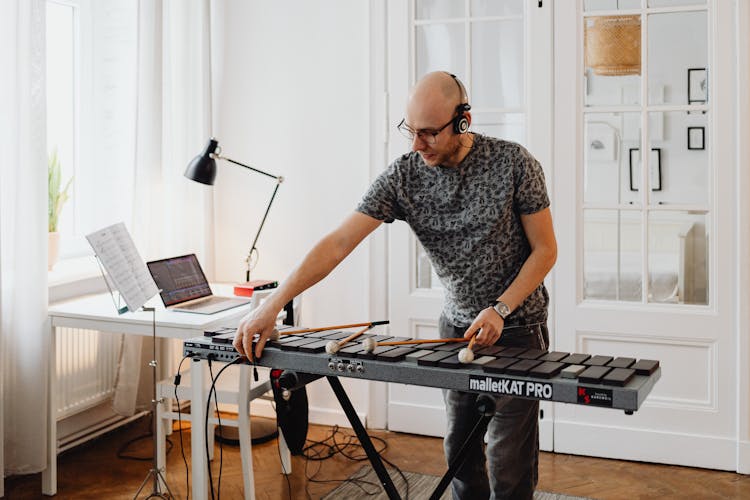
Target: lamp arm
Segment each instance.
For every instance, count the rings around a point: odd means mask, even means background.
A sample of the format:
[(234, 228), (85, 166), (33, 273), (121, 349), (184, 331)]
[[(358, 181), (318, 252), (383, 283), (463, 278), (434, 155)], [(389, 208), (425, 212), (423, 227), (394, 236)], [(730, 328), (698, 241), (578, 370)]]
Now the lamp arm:
[(283, 177), (274, 175), (263, 171), (245, 164), (241, 163), (227, 157), (225, 157), (215, 153), (211, 153), (214, 158), (224, 160), (243, 167), (258, 173), (262, 174), (271, 178), (275, 179), (280, 182), (283, 182)]
[(250, 281), (250, 273), (251, 259), (253, 251), (256, 250), (256, 245), (270, 209), (278, 190), (283, 178), (279, 177), (275, 177), (278, 181), (276, 185), (272, 195), (267, 206), (259, 227), (256, 233), (253, 241), (248, 255), (247, 262), (248, 266), (246, 272), (246, 281)]

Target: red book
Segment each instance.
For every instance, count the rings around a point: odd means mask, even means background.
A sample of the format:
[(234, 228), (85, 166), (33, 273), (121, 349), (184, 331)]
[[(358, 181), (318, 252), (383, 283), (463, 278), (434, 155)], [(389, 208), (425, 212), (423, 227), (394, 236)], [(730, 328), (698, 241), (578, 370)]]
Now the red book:
[(234, 287), (234, 294), (237, 296), (251, 297), (255, 290), (261, 290), (270, 289), (278, 287), (278, 282), (274, 280), (265, 280), (259, 279), (257, 280), (252, 280), (248, 282), (236, 284)]

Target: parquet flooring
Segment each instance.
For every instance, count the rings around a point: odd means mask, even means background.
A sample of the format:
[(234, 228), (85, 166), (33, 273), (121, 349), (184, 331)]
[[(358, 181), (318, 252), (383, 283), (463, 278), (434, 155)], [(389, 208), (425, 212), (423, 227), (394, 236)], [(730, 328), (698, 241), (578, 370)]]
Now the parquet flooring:
[[(542, 453), (540, 460), (540, 476), (539, 489), (606, 500), (657, 499), (701, 499), (750, 498), (750, 477), (728, 472), (601, 459), (549, 453)], [(150, 461), (135, 461), (117, 457), (117, 450), (128, 440), (147, 432), (150, 421), (144, 419), (60, 455), (58, 463), (58, 499), (131, 499), (150, 469)], [(308, 461), (302, 457), (293, 457), (293, 472), (287, 480), (281, 471), (276, 440), (253, 446), (256, 495), (259, 500), (320, 498), (339, 484), (337, 480), (346, 478), (364, 464), (337, 454), (325, 461)], [(441, 476), (446, 468), (440, 439), (383, 431), (372, 431), (370, 435), (384, 439), (388, 444), (383, 456), (403, 470)], [(225, 445), (221, 486), (222, 499), (242, 499), (242, 481), (239, 448)], [(186, 498), (185, 470), (179, 448), (179, 435), (176, 431), (171, 437), (174, 446), (168, 456), (167, 482), (177, 498)], [(41, 474), (6, 478), (6, 498), (23, 500), (45, 498), (41, 494)], [(150, 457), (152, 441), (148, 438), (137, 442), (127, 450), (130, 454)], [(307, 438), (317, 440), (330, 438), (331, 427), (312, 426)], [(341, 429), (336, 439), (341, 445), (353, 433), (350, 429)], [(190, 461), (189, 428), (183, 434), (186, 458)], [(219, 454), (218, 450), (212, 468), (216, 487)], [(151, 491), (150, 482), (144, 490)], [(350, 453), (362, 453), (349, 448)]]

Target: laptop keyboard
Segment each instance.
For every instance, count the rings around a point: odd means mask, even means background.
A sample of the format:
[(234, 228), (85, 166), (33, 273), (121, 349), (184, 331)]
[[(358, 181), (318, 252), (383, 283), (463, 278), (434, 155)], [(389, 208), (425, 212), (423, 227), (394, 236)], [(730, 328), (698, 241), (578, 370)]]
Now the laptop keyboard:
[(209, 299), (189, 304), (181, 305), (177, 306), (181, 309), (193, 309), (202, 308), (206, 306), (218, 303), (224, 302), (227, 298), (219, 297), (210, 297)]

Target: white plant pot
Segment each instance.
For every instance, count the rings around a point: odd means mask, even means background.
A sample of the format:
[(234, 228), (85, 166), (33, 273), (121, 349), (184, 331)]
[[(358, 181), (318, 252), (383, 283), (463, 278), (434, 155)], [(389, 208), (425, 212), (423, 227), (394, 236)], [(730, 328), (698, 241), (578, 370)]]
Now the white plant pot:
[(59, 232), (48, 232), (48, 270), (52, 270), (54, 266), (57, 262), (59, 257), (59, 246), (60, 236)]

